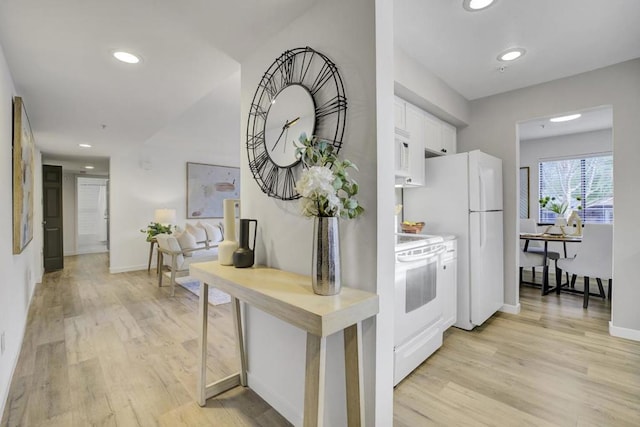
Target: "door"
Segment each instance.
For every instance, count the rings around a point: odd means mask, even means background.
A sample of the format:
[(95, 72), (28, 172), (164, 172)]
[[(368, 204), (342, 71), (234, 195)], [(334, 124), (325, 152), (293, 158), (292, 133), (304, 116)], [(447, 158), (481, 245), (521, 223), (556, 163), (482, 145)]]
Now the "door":
[(62, 184), (62, 166), (43, 165), (43, 248), (44, 266), (45, 272), (53, 271), (63, 269), (64, 265), (63, 234)]
[(502, 160), (477, 150), (469, 152), (469, 198), (470, 210), (474, 212), (503, 210), (502, 185)]
[(503, 256), (503, 214), (501, 210), (492, 212), (474, 212), (470, 214), (470, 278), (471, 322), (475, 325), (480, 325), (504, 305)]

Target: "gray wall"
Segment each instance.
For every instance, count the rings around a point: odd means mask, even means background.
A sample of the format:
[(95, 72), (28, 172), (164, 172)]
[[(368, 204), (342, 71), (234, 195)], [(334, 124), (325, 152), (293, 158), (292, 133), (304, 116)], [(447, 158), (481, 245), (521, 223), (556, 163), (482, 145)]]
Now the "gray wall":
[(612, 306), (612, 333), (632, 335), (640, 340), (640, 310), (636, 307), (640, 297), (640, 288), (637, 284), (637, 264), (640, 257), (640, 229), (637, 225), (637, 213), (640, 209), (637, 186), (640, 181), (640, 142), (640, 58), (609, 67), (502, 94), (471, 101), (471, 119), (468, 127), (461, 130), (458, 135), (459, 152), (478, 148), (504, 160), (505, 240), (505, 303), (518, 304), (518, 295), (516, 259), (518, 248), (517, 224), (518, 212), (519, 146), (517, 142), (516, 125), (520, 121), (606, 105), (611, 105), (613, 109), (614, 188), (616, 216), (614, 227), (614, 288)]

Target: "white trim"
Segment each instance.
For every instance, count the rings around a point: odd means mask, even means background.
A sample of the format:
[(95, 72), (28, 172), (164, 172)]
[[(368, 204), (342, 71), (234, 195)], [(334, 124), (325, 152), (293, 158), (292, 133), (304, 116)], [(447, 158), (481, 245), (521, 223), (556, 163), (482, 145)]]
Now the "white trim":
[(261, 382), (249, 372), (247, 374), (248, 386), (263, 399), (274, 408), (278, 408), (278, 412), (285, 418), (295, 426), (299, 426), (303, 425), (303, 413), (290, 402), (278, 394)]
[(146, 264), (141, 264), (143, 265), (139, 265), (120, 267), (110, 267), (109, 272), (111, 273), (109, 274), (114, 274), (135, 271), (144, 270), (148, 269)]
[(517, 305), (505, 304), (498, 310), (501, 312), (517, 315), (521, 312), (521, 307), (520, 303), (515, 304)]
[(609, 332), (611, 336), (632, 340), (636, 341), (640, 341), (640, 330), (633, 329), (614, 326), (610, 320), (609, 325)]

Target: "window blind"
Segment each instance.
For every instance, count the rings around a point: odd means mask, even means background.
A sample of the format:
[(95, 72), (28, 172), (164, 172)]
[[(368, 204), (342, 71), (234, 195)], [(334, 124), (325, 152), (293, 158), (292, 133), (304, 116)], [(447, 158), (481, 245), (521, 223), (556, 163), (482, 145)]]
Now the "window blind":
[[(584, 223), (613, 223), (613, 159), (611, 154), (604, 155), (539, 162), (539, 194), (541, 199), (545, 197), (551, 198), (551, 204), (556, 204), (565, 208), (567, 214), (572, 210), (577, 211)], [(541, 223), (553, 223), (558, 214), (548, 209), (549, 205), (547, 207), (539, 206), (539, 218)], [(578, 210), (579, 205), (582, 209)]]

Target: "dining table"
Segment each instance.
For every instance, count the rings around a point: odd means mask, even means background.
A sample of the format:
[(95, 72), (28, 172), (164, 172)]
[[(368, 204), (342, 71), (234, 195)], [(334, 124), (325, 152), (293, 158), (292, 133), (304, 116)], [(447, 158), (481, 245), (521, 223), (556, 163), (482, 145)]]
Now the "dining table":
[[(525, 241), (524, 251), (526, 252), (530, 241), (540, 241), (544, 243), (543, 248), (543, 264), (547, 270), (548, 248), (549, 242), (563, 242), (564, 257), (567, 258), (567, 243), (582, 243), (582, 235), (559, 234), (539, 233), (520, 233), (520, 239)], [(554, 290), (559, 294), (562, 288), (561, 279), (560, 275), (556, 270), (556, 286), (552, 287), (549, 286), (548, 274), (543, 274), (542, 293), (544, 296)]]

